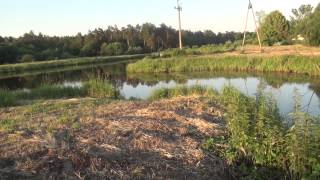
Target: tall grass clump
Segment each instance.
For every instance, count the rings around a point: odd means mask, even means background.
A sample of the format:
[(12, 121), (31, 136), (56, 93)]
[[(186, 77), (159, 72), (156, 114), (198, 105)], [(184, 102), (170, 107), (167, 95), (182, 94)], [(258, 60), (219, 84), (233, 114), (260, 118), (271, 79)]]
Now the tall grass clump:
[(286, 139), (286, 149), (288, 157), (287, 161), (288, 167), (288, 173), (292, 179), (298, 179), (302, 178), (309, 179), (315, 179), (320, 178), (320, 118), (315, 118), (304, 112), (300, 111), (301, 107), (300, 96), (296, 91), (295, 96), (295, 106), (294, 111), (291, 115), (291, 120), (293, 125), (287, 130)]
[(191, 86), (179, 85), (173, 88), (162, 88), (154, 90), (148, 99), (151, 100), (156, 100), (168, 98), (172, 98), (180, 96), (201, 95), (200, 96), (212, 97), (217, 94), (212, 88), (204, 87), (206, 86), (195, 85)]
[(225, 107), (227, 113), (226, 117), (228, 134), (227, 146), (224, 155), (231, 164), (245, 164), (246, 167), (251, 167), (252, 173), (250, 178), (275, 178), (276, 173), (279, 178), (300, 179), (315, 179), (320, 178), (320, 136), (319, 132), (320, 130), (319, 119), (312, 117), (306, 113), (300, 111), (299, 101), (297, 101), (295, 111), (292, 115), (292, 119), (293, 125), (289, 126), (283, 123), (284, 119), (280, 116), (278, 108), (274, 100), (271, 95), (264, 94), (261, 85), (255, 98), (248, 97), (233, 87), (225, 87), (222, 92), (220, 100)]
[(133, 64), (129, 64), (127, 68), (127, 72), (138, 73), (157, 73), (186, 72), (192, 72), (215, 71), (219, 70), (228, 71), (247, 71), (270, 72), (275, 72), (298, 73), (306, 74), (311, 76), (315, 76), (320, 75), (320, 57), (296, 56), (290, 56), (268, 57), (230, 56), (224, 56), (210, 57), (200, 56), (198, 57), (178, 57), (166, 58), (152, 59), (146, 58)]
[(16, 99), (15, 97), (10, 91), (6, 90), (1, 90), (0, 88), (0, 107), (3, 107), (12, 106), (16, 104)]
[(119, 91), (108, 81), (105, 80), (101, 78), (96, 78), (98, 79), (92, 79), (85, 83), (83, 87), (87, 93), (88, 96), (96, 98), (118, 98), (120, 95)]

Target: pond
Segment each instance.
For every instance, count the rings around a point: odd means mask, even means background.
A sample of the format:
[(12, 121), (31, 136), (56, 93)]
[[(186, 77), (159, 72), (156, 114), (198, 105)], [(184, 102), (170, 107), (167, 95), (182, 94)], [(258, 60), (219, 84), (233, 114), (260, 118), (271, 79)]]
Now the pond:
[(47, 72), (36, 72), (27, 74), (15, 75), (0, 75), (0, 88), (12, 90), (23, 89), (32, 89), (45, 84), (58, 84), (68, 86), (79, 86), (83, 82), (91, 78), (102, 77), (109, 79), (120, 91), (122, 95), (127, 99), (134, 98), (143, 99), (147, 99), (154, 90), (161, 87), (173, 87), (179, 84), (188, 85), (202, 85), (214, 88), (219, 91), (226, 85), (231, 85), (235, 87), (245, 94), (252, 96), (256, 94), (259, 84), (262, 82), (266, 83), (266, 87), (265, 92), (273, 95), (277, 102), (281, 113), (286, 115), (292, 112), (294, 104), (294, 96), (296, 90), (301, 96), (302, 110), (316, 116), (320, 115), (320, 78), (311, 78), (307, 76), (294, 74), (267, 73), (243, 72), (212, 72), (190, 73), (166, 74), (127, 74), (125, 70), (128, 63), (119, 63), (117, 64), (103, 64), (63, 69)]

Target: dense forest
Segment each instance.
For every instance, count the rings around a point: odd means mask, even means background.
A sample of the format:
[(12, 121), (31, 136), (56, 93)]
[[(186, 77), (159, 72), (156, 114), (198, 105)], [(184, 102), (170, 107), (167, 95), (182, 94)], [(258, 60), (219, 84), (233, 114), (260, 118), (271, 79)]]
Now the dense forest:
[[(41, 34), (36, 34), (31, 31), (18, 38), (10, 37), (0, 37), (0, 64), (38, 61), (70, 58), (75, 57), (100, 56), (106, 56), (147, 53), (170, 48), (176, 48), (178, 45), (178, 30), (163, 24), (159, 26), (149, 23), (134, 26), (130, 25), (120, 28), (116, 26), (110, 26), (106, 29), (96, 29), (84, 35), (79, 32), (76, 36), (56, 37), (52, 37)], [(272, 45), (276, 43), (288, 44), (295, 43), (291, 40), (301, 34), (305, 39), (304, 43), (316, 46), (320, 44), (320, 3), (316, 9), (309, 5), (302, 5), (299, 9), (292, 9), (293, 15), (289, 21), (278, 10), (267, 14), (262, 11), (257, 13), (259, 20), (259, 29), (262, 35), (263, 44)], [(210, 44), (223, 44), (227, 42), (240, 42), (242, 38), (243, 33), (239, 32), (233, 32), (215, 33), (210, 30), (193, 32), (191, 31), (182, 31), (183, 41), (185, 47), (200, 46)], [(250, 32), (248, 36), (249, 43), (257, 43), (255, 39), (255, 33)]]

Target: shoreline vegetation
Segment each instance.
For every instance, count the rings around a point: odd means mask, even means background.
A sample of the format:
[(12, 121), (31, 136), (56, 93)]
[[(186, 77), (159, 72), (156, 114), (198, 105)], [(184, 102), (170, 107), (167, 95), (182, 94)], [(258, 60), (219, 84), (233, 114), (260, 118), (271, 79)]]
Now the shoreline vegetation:
[(91, 79), (81, 85), (77, 86), (69, 86), (47, 85), (45, 84), (37, 88), (29, 90), (17, 90), (13, 91), (7, 90), (0, 90), (0, 107), (5, 107), (16, 106), (25, 104), (32, 103), (32, 101), (45, 100), (67, 98), (79, 98), (83, 97), (100, 98), (107, 98), (116, 99), (120, 98), (120, 94), (118, 90), (109, 82), (100, 78)]
[(127, 72), (132, 73), (162, 73), (185, 72), (189, 72), (222, 71), (245, 71), (268, 72), (275, 72), (290, 73), (305, 74), (311, 76), (320, 76), (320, 55), (296, 55), (288, 53), (277, 54), (273, 55), (267, 55), (255, 53), (256, 54), (234, 54), (226, 52), (212, 55), (206, 54), (193, 56), (194, 52), (199, 52), (196, 50), (193, 51), (189, 50), (179, 52), (179, 50), (174, 50), (169, 53), (163, 53), (166, 55), (161, 58), (147, 58), (128, 65)]
[(144, 58), (147, 54), (138, 54), (136, 55), (128, 55), (118, 56), (96, 57), (91, 57), (79, 58), (60, 60), (44, 61), (28, 63), (8, 64), (4, 65), (0, 65), (0, 72), (1, 74), (10, 73), (20, 73), (28, 71), (41, 70), (49, 69), (54, 68), (58, 68), (74, 66), (103, 63), (112, 62), (119, 62), (127, 60), (131, 60)]
[[(241, 178), (258, 179), (283, 179), (320, 178), (320, 155), (318, 150), (320, 145), (320, 132), (319, 119), (300, 111), (300, 96), (296, 96), (295, 110), (286, 121), (281, 116), (274, 100), (268, 95), (263, 94), (264, 84), (260, 85), (256, 97), (248, 97), (232, 87), (227, 86), (219, 93), (208, 87), (196, 85), (190, 87), (181, 85), (171, 88), (163, 88), (155, 90), (147, 101), (139, 100), (116, 100), (121, 98), (114, 88), (101, 80), (92, 80), (84, 85), (87, 95), (74, 99), (62, 99), (54, 100), (58, 95), (45, 101), (38, 100), (30, 104), (26, 104), (15, 107), (0, 108), (0, 142), (8, 142), (0, 146), (1, 153), (0, 158), (8, 169), (5, 177), (16, 178), (17, 176), (30, 178), (41, 177), (69, 178), (79, 176), (124, 178), (125, 177), (150, 178), (153, 171), (157, 177), (170, 178), (183, 175), (194, 178), (209, 177), (236, 179)], [(40, 90), (29, 94), (30, 99), (35, 99), (46, 96)], [(8, 151), (12, 146), (21, 147), (32, 155), (28, 154), (15, 147), (14, 151)], [(102, 171), (106, 165), (112, 167), (113, 171), (108, 168)], [(10, 159), (12, 153), (18, 158)], [(199, 168), (194, 167), (198, 162)], [(117, 166), (120, 162), (124, 166)], [(28, 145), (31, 140), (33, 145)], [(28, 161), (22, 161), (26, 157)]]

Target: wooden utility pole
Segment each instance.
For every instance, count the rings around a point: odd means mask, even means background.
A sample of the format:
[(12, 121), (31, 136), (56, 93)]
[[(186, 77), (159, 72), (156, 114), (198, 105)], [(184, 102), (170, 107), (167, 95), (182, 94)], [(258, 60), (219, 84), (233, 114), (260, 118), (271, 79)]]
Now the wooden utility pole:
[(262, 46), (260, 38), (260, 36), (258, 28), (256, 21), (256, 19), (253, 8), (251, 1), (252, 0), (249, 0), (249, 4), (247, 13), (245, 27), (243, 40), (242, 47), (242, 51), (244, 51), (245, 40), (246, 38), (247, 27), (249, 14), (250, 10), (252, 10), (253, 20), (254, 18), (255, 29), (259, 43), (260, 48), (260, 52), (262, 52)]
[(174, 8), (177, 9), (178, 13), (179, 27), (179, 47), (181, 51), (183, 47), (182, 41), (182, 37), (181, 22), (181, 14), (182, 8), (180, 4), (179, 5), (179, 0), (177, 0), (177, 7)]

